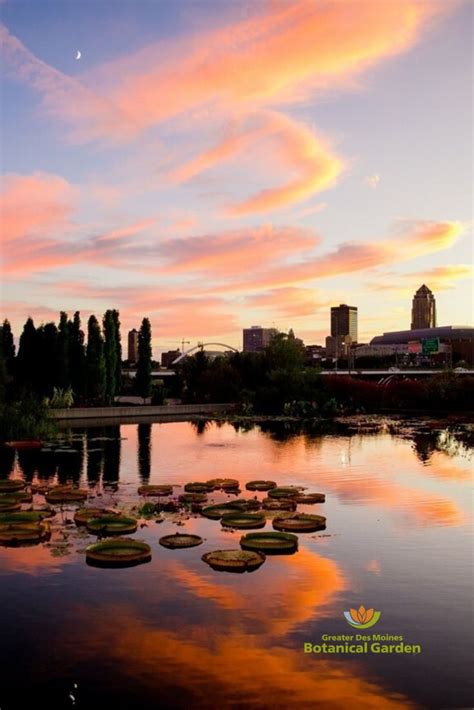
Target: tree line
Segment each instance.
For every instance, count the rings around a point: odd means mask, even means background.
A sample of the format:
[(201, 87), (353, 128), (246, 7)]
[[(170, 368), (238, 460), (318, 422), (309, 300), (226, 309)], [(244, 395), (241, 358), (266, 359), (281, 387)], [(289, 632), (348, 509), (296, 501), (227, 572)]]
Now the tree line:
[[(122, 390), (122, 353), (119, 310), (109, 309), (104, 313), (101, 324), (95, 315), (90, 316), (87, 323), (87, 338), (81, 324), (80, 311), (75, 312), (70, 320), (66, 312), (60, 312), (58, 324), (50, 322), (36, 326), (30, 316), (22, 328), (17, 352), (10, 322), (6, 318), (0, 328), (0, 396), (2, 401), (20, 401), (26, 398), (49, 399), (59, 395), (69, 397), (74, 403), (88, 405), (111, 404)], [(136, 393), (144, 398), (150, 396), (152, 363), (151, 328), (149, 320), (144, 317), (139, 332), (139, 354), (135, 384)]]

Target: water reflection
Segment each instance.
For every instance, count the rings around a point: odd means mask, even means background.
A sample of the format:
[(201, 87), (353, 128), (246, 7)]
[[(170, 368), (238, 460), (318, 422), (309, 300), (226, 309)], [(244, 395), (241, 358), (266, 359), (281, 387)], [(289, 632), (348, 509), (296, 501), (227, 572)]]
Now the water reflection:
[(151, 430), (152, 424), (138, 424), (138, 468), (140, 481), (142, 485), (146, 485), (149, 483), (151, 471)]

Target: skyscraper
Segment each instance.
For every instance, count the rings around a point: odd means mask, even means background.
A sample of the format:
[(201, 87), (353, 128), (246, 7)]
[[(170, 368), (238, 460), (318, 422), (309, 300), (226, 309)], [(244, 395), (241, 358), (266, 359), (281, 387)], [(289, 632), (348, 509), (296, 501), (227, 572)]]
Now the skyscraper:
[(424, 283), (415, 293), (412, 304), (412, 309), (411, 330), (436, 327), (436, 302), (433, 293)]
[(263, 328), (260, 326), (251, 326), (251, 328), (243, 329), (243, 352), (257, 352), (261, 351), (270, 344), (272, 338), (278, 331), (273, 328)]
[(350, 336), (352, 345), (353, 344), (357, 343), (358, 335), (358, 311), (357, 307), (341, 304), (337, 307), (331, 307), (331, 336), (337, 338), (348, 336)]
[(128, 334), (128, 362), (138, 362), (138, 340), (139, 334), (136, 329), (132, 329)]

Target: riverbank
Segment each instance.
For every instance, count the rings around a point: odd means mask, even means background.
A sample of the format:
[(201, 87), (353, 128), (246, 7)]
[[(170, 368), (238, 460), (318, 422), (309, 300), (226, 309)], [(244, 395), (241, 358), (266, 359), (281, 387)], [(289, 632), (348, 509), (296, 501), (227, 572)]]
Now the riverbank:
[(236, 406), (231, 404), (182, 404), (178, 405), (158, 405), (95, 407), (86, 407), (63, 409), (50, 409), (47, 416), (59, 422), (90, 423), (90, 419), (100, 421), (110, 419), (115, 420), (119, 419), (125, 423), (139, 422), (146, 418), (155, 420), (164, 417), (183, 417), (188, 418), (193, 415), (206, 415), (210, 418), (232, 410)]

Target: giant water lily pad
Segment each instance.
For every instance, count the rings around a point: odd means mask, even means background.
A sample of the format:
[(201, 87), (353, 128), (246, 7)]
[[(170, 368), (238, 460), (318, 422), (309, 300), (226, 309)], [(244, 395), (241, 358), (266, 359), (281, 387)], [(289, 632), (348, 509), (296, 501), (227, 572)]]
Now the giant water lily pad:
[(161, 485), (146, 485), (138, 487), (138, 494), (144, 496), (152, 497), (153, 496), (157, 496), (159, 497), (172, 495), (173, 491), (172, 485), (165, 484)]
[(39, 521), (25, 522), (19, 521), (7, 523), (0, 523), (0, 544), (3, 545), (15, 546), (25, 544), (31, 544), (38, 543), (49, 538), (51, 534), (50, 524), (46, 521), (40, 519)]
[(201, 559), (215, 570), (243, 573), (244, 572), (251, 572), (259, 568), (265, 562), (265, 555), (259, 552), (236, 550), (219, 550), (210, 552), (204, 554)]
[(228, 478), (224, 478), (226, 479), (222, 479), (221, 486), (221, 487), (224, 491), (231, 492), (239, 489), (239, 481), (236, 479)]
[(109, 510), (101, 508), (92, 507), (88, 508), (82, 508), (76, 511), (74, 516), (74, 520), (77, 526), (83, 526), (87, 525), (88, 521), (92, 519), (97, 519), (101, 518), (105, 516), (109, 518), (115, 515), (115, 516), (120, 515), (118, 511)]
[(265, 498), (262, 502), (262, 506), (264, 510), (283, 511), (295, 511), (297, 507), (296, 499), (288, 499), (284, 498), (280, 499)]
[(137, 529), (137, 521), (135, 518), (112, 514), (110, 515), (106, 515), (96, 518), (89, 519), (86, 524), (89, 532), (99, 535), (110, 535), (133, 534)]
[(148, 544), (128, 538), (115, 538), (90, 545), (86, 549), (86, 562), (91, 566), (107, 568), (122, 568), (134, 566), (151, 561), (151, 549)]
[(226, 503), (218, 504), (205, 507), (201, 510), (201, 514), (205, 517), (215, 520), (219, 520), (222, 516), (232, 511), (231, 507)]
[(18, 491), (14, 491), (6, 493), (0, 493), (0, 501), (6, 497), (12, 499), (14, 499), (21, 503), (31, 503), (33, 499), (32, 493), (28, 491), (24, 490), (20, 490)]
[(222, 486), (222, 483), (226, 480), (222, 478), (214, 478), (216, 479), (211, 479), (205, 482), (207, 486), (209, 491), (215, 490), (219, 490)]
[(49, 503), (56, 504), (78, 502), (86, 500), (88, 493), (86, 490), (70, 487), (57, 486), (48, 490), (45, 494), (46, 501)]
[(0, 499), (0, 512), (8, 512), (22, 509), (21, 508), (21, 502), (17, 498), (6, 496), (2, 496)]
[(184, 491), (188, 493), (192, 493), (203, 494), (208, 492), (213, 489), (205, 482), (192, 482), (184, 484)]
[(325, 494), (319, 493), (312, 493), (306, 494), (300, 493), (293, 499), (299, 504), (310, 504), (325, 503)]
[(291, 532), (313, 532), (325, 529), (326, 525), (326, 518), (322, 516), (302, 513), (287, 513), (273, 519), (273, 527), (277, 530)]
[(200, 536), (191, 534), (183, 534), (177, 533), (159, 538), (159, 544), (170, 549), (180, 549), (198, 546), (198, 545), (202, 544), (203, 540)]
[(16, 511), (4, 513), (0, 513), (0, 525), (31, 523), (35, 523), (52, 516), (50, 511), (34, 510), (36, 511)]
[(231, 527), (241, 529), (254, 529), (264, 527), (266, 523), (266, 519), (263, 514), (251, 513), (245, 513), (239, 511), (229, 512), (221, 517), (221, 524), (226, 527)]
[(256, 491), (268, 491), (277, 487), (276, 482), (269, 480), (256, 480), (246, 483), (246, 489)]
[(0, 493), (11, 493), (15, 492), (20, 491), (25, 488), (25, 482), (21, 480), (17, 479), (9, 479), (5, 480), (0, 480)]
[(273, 489), (268, 491), (268, 497), (279, 499), (280, 498), (291, 498), (295, 497), (300, 494), (302, 488), (294, 486), (289, 486), (287, 487), (277, 487)]
[(202, 493), (186, 493), (179, 496), (179, 501), (183, 503), (189, 504), (198, 503), (205, 503), (208, 499), (206, 494)]
[(239, 542), (243, 550), (253, 550), (269, 554), (292, 554), (298, 549), (298, 536), (289, 533), (279, 532), (264, 532), (260, 533), (249, 533), (243, 536)]

